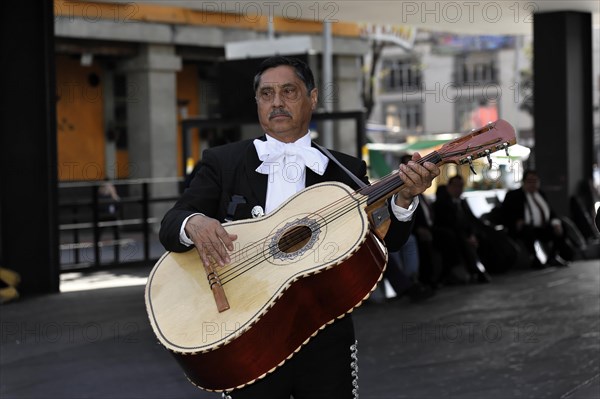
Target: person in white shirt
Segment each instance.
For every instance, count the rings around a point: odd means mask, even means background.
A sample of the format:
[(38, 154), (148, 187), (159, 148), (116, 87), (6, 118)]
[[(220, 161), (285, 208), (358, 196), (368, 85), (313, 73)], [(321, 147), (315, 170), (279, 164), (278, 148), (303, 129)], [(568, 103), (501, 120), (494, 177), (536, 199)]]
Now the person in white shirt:
[[(257, 217), (270, 213), (290, 196), (307, 187), (323, 181), (339, 181), (357, 190), (357, 178), (366, 183), (366, 165), (362, 160), (334, 151), (330, 152), (349, 172), (344, 171), (338, 164), (315, 147), (310, 138), (309, 125), (312, 113), (317, 106), (318, 94), (312, 73), (304, 62), (295, 58), (273, 57), (264, 61), (259, 68), (254, 81), (258, 118), (265, 135), (255, 140), (246, 140), (206, 150), (196, 176), (181, 198), (163, 219), (159, 236), (166, 250), (182, 252), (195, 247), (203, 261), (223, 265), (229, 263), (236, 236), (228, 233), (222, 222)], [(233, 398), (289, 398), (291, 394), (296, 399), (337, 398), (341, 399), (357, 397), (356, 345), (352, 320), (349, 315), (329, 324), (280, 367), (261, 380), (226, 394)], [(428, 188), (439, 173), (439, 167), (429, 162), (418, 164), (418, 154), (406, 165), (401, 165), (399, 175), (405, 184), (388, 204), (391, 224), (385, 240), (387, 246), (393, 250), (404, 244), (410, 232), (412, 214), (418, 203), (416, 196)], [(352, 179), (348, 172), (357, 177)]]
[(564, 266), (568, 264), (565, 259), (573, 256), (572, 250), (566, 242), (562, 222), (558, 216), (552, 209), (544, 194), (540, 189), (540, 178), (535, 170), (526, 170), (523, 175), (521, 188), (507, 192), (501, 207), (501, 213), (503, 222), (512, 238), (522, 241), (529, 253), (533, 268), (541, 268), (545, 266), (536, 255), (535, 242), (538, 241), (542, 244), (547, 246), (548, 254), (546, 265)]

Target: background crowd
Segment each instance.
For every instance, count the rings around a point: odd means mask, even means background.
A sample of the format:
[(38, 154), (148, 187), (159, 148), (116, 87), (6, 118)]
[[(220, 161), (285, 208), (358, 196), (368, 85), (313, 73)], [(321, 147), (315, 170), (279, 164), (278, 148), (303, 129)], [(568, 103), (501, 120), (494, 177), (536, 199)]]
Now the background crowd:
[[(412, 234), (409, 240), (399, 251), (390, 253), (388, 265), (381, 286), (381, 292), (389, 301), (408, 297), (413, 301), (421, 301), (435, 295), (438, 289), (450, 285), (484, 284), (492, 282), (494, 274), (505, 273), (514, 270), (543, 269), (549, 267), (567, 267), (573, 260), (598, 257), (600, 237), (598, 227), (594, 226), (594, 214), (583, 215), (584, 221), (589, 228), (582, 233), (569, 216), (556, 214), (541, 187), (541, 183), (536, 170), (524, 170), (520, 187), (507, 192), (502, 201), (498, 200), (493, 210), (477, 218), (462, 195), (465, 188), (465, 182), (462, 176), (457, 174), (449, 178), (446, 184), (438, 186), (434, 197), (419, 195), (420, 205), (416, 211)], [(600, 196), (591, 185), (586, 192), (589, 199), (585, 205), (593, 206)], [(581, 211), (581, 198), (572, 200), (575, 208)], [(383, 281), (387, 281), (396, 295), (386, 290)], [(408, 162), (410, 156), (401, 156), (401, 162)]]

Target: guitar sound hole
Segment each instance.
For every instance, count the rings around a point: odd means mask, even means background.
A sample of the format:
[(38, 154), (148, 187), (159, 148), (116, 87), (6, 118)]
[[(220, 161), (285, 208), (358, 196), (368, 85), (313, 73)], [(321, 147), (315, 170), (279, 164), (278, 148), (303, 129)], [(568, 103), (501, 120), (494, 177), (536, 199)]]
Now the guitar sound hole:
[(292, 253), (300, 249), (308, 243), (312, 235), (312, 231), (309, 227), (305, 226), (295, 226), (287, 231), (283, 234), (278, 242), (278, 246), (279, 250), (285, 253)]

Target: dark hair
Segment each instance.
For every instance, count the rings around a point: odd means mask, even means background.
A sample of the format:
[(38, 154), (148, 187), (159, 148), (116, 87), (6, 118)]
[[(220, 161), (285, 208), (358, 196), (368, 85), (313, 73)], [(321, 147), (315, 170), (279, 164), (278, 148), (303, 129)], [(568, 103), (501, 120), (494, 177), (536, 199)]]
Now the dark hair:
[(522, 178), (522, 180), (525, 180), (529, 175), (533, 175), (537, 177), (539, 177), (536, 171), (532, 169), (528, 169), (524, 171)]
[(310, 97), (310, 92), (315, 88), (315, 84), (313, 74), (311, 70), (306, 63), (299, 59), (289, 57), (275, 56), (264, 60), (260, 65), (254, 78), (253, 86), (255, 93), (258, 88), (262, 74), (268, 69), (284, 65), (294, 68), (296, 74), (304, 83), (307, 89), (308, 94)]
[(460, 180), (462, 182), (464, 181), (463, 177), (460, 175), (455, 175), (451, 177), (450, 177), (448, 181), (448, 184), (450, 184), (456, 181)]

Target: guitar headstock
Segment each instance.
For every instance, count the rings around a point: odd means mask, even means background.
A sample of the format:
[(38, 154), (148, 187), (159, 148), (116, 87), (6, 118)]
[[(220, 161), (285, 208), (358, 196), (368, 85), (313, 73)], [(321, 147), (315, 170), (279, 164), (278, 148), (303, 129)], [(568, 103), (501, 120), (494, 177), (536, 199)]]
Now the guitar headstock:
[(514, 128), (505, 120), (500, 119), (494, 122), (490, 122), (485, 126), (474, 130), (470, 133), (445, 144), (436, 152), (441, 159), (440, 163), (471, 164), (473, 160), (484, 157), (487, 157), (491, 164), (490, 155), (495, 152), (504, 149), (506, 150), (509, 146), (516, 144), (516, 138)]

